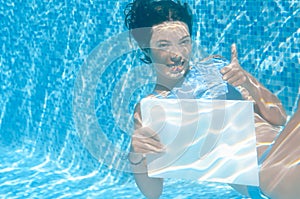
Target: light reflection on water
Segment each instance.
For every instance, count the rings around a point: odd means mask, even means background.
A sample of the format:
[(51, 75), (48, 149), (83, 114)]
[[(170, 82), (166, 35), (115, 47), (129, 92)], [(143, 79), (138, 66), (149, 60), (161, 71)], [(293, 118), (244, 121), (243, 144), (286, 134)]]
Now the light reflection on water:
[[(71, 1), (59, 2), (51, 0), (19, 2), (1, 0), (0, 5), (1, 24), (0, 35), (1, 41), (0, 70), (1, 91), (0, 96), (0, 124), (1, 128), (0, 137), (1, 152), (0, 157), (0, 198), (7, 198), (84, 198), (88, 197), (117, 198), (140, 198), (140, 194), (135, 186), (131, 175), (113, 170), (95, 160), (83, 146), (76, 132), (72, 118), (72, 94), (76, 75), (84, 60), (96, 45), (111, 36), (124, 30), (122, 9), (125, 7), (126, 1)], [(225, 1), (211, 1), (208, 5), (203, 5), (203, 1), (191, 1), (199, 21), (195, 28), (197, 37), (204, 51), (221, 54), (229, 58), (231, 42), (237, 42), (241, 64), (251, 72), (280, 97), (289, 113), (292, 113), (300, 82), (296, 80), (299, 75), (299, 31), (298, 26), (300, 5), (298, 1), (263, 1), (257, 2), (248, 0), (241, 2), (235, 1), (231, 6)], [(188, 198), (193, 197), (208, 198), (243, 198), (223, 184), (176, 181), (167, 181), (163, 198)], [(99, 116), (103, 126), (110, 129), (108, 137), (123, 149), (127, 149), (130, 138), (127, 134), (114, 127), (113, 118), (104, 118)], [(116, 81), (129, 68), (125, 66), (116, 70), (107, 72), (107, 79)], [(101, 88), (109, 89), (110, 84), (104, 82)], [(103, 115), (108, 116), (109, 109), (104, 109)], [(100, 101), (95, 106), (109, 101)], [(129, 107), (134, 108), (132, 102)], [(138, 90), (137, 95), (142, 93)], [(100, 96), (102, 91), (98, 91)]]
[[(142, 198), (141, 194), (137, 191), (137, 187), (133, 183), (130, 175), (127, 180), (119, 180), (114, 177), (115, 173), (107, 172), (109, 170), (98, 165), (88, 171), (83, 171), (84, 169), (77, 164), (71, 163), (66, 168), (55, 161), (44, 155), (31, 157), (30, 154), (20, 150), (16, 151), (9, 150), (4, 153), (0, 157), (4, 164), (1, 164), (0, 171), (1, 198), (75, 198)], [(166, 185), (165, 194), (162, 198), (168, 199), (170, 195), (174, 195), (173, 187), (185, 189), (194, 189), (194, 193), (188, 192), (184, 198), (188, 198), (192, 196), (199, 197), (206, 197), (209, 193), (211, 197), (218, 197), (219, 193), (215, 193), (216, 187), (222, 193), (235, 198), (237, 195), (224, 185), (212, 183), (206, 183), (188, 182), (177, 180), (167, 180)], [(93, 161), (91, 157), (88, 161)], [(90, 162), (87, 164), (90, 166)]]
[[(205, 100), (175, 99), (149, 99), (142, 100), (141, 105), (141, 115), (143, 119), (143, 125), (157, 132), (161, 142), (166, 147), (165, 152), (157, 154), (149, 154), (147, 157), (149, 176), (170, 178), (189, 179), (202, 181), (225, 182), (235, 184), (251, 185), (256, 186), (259, 184), (258, 179), (258, 169), (254, 123), (253, 107), (252, 102), (242, 101)], [(164, 115), (160, 113), (164, 111)]]

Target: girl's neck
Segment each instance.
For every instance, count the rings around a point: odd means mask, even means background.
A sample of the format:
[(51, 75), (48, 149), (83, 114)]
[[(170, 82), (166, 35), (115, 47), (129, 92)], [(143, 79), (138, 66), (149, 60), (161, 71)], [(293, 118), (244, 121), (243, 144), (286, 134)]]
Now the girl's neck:
[(191, 68), (189, 68), (189, 70), (187, 70), (183, 77), (179, 79), (175, 80), (176, 79), (167, 79), (164, 77), (162, 77), (158, 76), (157, 79), (155, 89), (155, 91), (170, 91), (175, 87), (179, 86), (183, 83), (185, 79)]
[(155, 91), (171, 91), (175, 86), (179, 86), (183, 83), (184, 79), (184, 78), (181, 79), (175, 82), (167, 82), (157, 81), (155, 87)]

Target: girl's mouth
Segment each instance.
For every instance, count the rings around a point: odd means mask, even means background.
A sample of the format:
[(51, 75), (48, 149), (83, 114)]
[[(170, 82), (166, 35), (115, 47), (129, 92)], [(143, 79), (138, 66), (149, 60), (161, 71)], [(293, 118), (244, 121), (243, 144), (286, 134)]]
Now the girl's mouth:
[(179, 73), (181, 73), (184, 69), (184, 61), (181, 62), (179, 62), (174, 64), (170, 64), (166, 65), (170, 68), (170, 73), (174, 74)]

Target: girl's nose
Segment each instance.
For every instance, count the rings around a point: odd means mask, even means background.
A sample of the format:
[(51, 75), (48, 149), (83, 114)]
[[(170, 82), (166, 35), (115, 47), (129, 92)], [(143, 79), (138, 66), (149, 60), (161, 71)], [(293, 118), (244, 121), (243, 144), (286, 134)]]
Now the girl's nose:
[(182, 58), (181, 56), (177, 54), (173, 54), (171, 57), (171, 61), (175, 62), (179, 62), (183, 59)]

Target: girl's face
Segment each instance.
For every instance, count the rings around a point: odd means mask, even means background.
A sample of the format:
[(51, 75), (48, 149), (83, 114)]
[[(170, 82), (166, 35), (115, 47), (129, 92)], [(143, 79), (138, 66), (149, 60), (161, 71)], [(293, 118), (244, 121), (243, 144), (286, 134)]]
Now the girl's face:
[(170, 81), (175, 82), (183, 78), (185, 74), (189, 68), (189, 62), (191, 51), (191, 39), (188, 27), (185, 23), (178, 21), (169, 21), (152, 27), (152, 36), (150, 42), (150, 51), (148, 54), (152, 61), (157, 72), (158, 80)]

